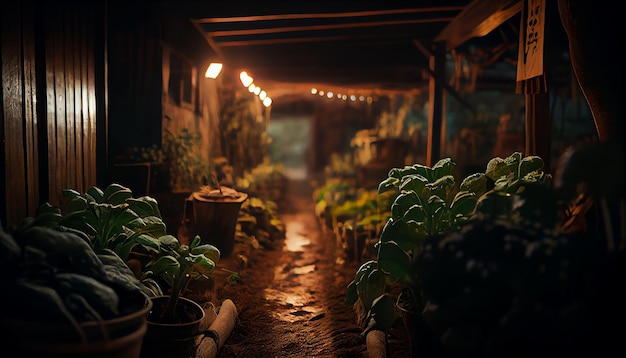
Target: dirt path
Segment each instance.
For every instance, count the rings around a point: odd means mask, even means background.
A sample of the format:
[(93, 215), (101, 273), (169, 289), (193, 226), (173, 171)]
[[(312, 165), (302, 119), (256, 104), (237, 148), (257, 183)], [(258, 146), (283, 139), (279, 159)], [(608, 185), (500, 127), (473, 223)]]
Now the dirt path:
[[(243, 357), (364, 357), (368, 357), (366, 347), (353, 308), (345, 303), (346, 286), (353, 277), (358, 264), (345, 262), (333, 236), (323, 231), (315, 218), (312, 191), (308, 181), (291, 181), (286, 189), (285, 202), (280, 204), (281, 210), (280, 218), (286, 226), (286, 238), (277, 243), (275, 250), (260, 249), (254, 250), (236, 245), (234, 253), (220, 261), (219, 267), (235, 268), (241, 263), (247, 261), (241, 275), (242, 283), (227, 282), (228, 272), (216, 271), (215, 303), (230, 298), (237, 307), (239, 316), (233, 331), (220, 351), (218, 358)], [(244, 253), (245, 260), (239, 259), (239, 253)]]

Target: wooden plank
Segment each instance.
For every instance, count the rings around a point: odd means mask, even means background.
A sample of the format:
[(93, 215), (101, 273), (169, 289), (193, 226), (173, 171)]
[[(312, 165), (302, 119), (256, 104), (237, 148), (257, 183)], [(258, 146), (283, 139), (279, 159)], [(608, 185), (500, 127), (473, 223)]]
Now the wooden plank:
[(84, 47), (80, 37), (83, 32), (83, 23), (85, 16), (78, 13), (73, 20), (73, 31), (74, 55), (75, 59), (74, 64), (74, 75), (75, 79), (74, 83), (75, 103), (75, 120), (76, 140), (75, 144), (76, 150), (76, 185), (79, 190), (83, 192), (87, 189), (85, 178), (86, 174), (83, 144), (85, 140), (83, 125), (84, 120), (82, 110), (83, 104), (82, 95), (83, 89), (82, 85), (84, 81), (82, 74), (82, 64), (85, 60), (82, 53)]
[(88, 72), (88, 36), (89, 38), (88, 30), (89, 18), (86, 16), (82, 16), (79, 23), (80, 31), (78, 31), (80, 35), (79, 39), (80, 45), (80, 66), (79, 70), (80, 82), (81, 106), (80, 110), (81, 124), (80, 136), (82, 137), (80, 148), (82, 153), (82, 169), (84, 173), (82, 180), (83, 187), (87, 188), (95, 184), (95, 161), (91, 159), (91, 152), (95, 150), (92, 147), (92, 140), (90, 134), (89, 101)]
[(40, 189), (39, 163), (38, 116), (36, 99), (37, 95), (35, 46), (34, 21), (34, 12), (31, 3), (26, 3), (23, 8), (23, 23), (22, 30), (24, 81), (24, 105), (26, 165), (26, 183), (28, 214), (30, 216), (34, 216), (38, 208), (40, 201)]
[(46, 80), (46, 118), (47, 140), (48, 145), (47, 149), (48, 167), (47, 179), (48, 185), (48, 200), (51, 204), (58, 205), (60, 192), (57, 184), (60, 173), (58, 173), (57, 135), (56, 130), (56, 113), (55, 68), (54, 60), (55, 50), (55, 38), (54, 34), (56, 22), (46, 16), (44, 21), (45, 45), (45, 54), (47, 61), (45, 62)]
[(222, 23), (245, 22), (271, 21), (276, 20), (293, 20), (308, 19), (351, 18), (366, 17), (386, 15), (393, 15), (432, 12), (442, 12), (459, 11), (464, 8), (461, 6), (444, 6), (442, 7), (432, 7), (410, 8), (376, 10), (362, 11), (340, 12), (324, 13), (307, 13), (267, 15), (247, 16), (218, 17), (206, 18), (200, 18), (194, 21), (200, 24), (209, 23)]
[(446, 41), (446, 51), (449, 51), (463, 44), (471, 38), (485, 36), (517, 13), (521, 11), (522, 7), (522, 0), (474, 0), (469, 4), (435, 37), (435, 41)]
[(271, 34), (292, 32), (313, 31), (320, 31), (341, 29), (364, 28), (413, 24), (448, 22), (454, 19), (451, 17), (443, 17), (439, 18), (433, 18), (398, 20), (380, 21), (364, 22), (316, 25), (308, 25), (281, 27), (261, 28), (238, 30), (208, 31), (205, 33), (212, 38), (233, 36)]
[(5, 184), (2, 199), (4, 199), (2, 211), (6, 218), (6, 223), (2, 223), (4, 227), (15, 224), (27, 215), (26, 196), (24, 184), (26, 180), (25, 173), (25, 159), (23, 137), (23, 109), (22, 105), (23, 91), (22, 69), (21, 36), (20, 8), (18, 3), (11, 2), (3, 5), (0, 20), (2, 39), (0, 44), (2, 84), (12, 84), (2, 86), (2, 101), (3, 105), (2, 120), (3, 127), (0, 133), (3, 141), (5, 169), (7, 169), (3, 174), (2, 182)]
[[(96, 185), (96, 169), (97, 152), (96, 140), (97, 130), (97, 112), (96, 87), (95, 56), (94, 51), (95, 47), (94, 34), (95, 21), (93, 11), (86, 15), (90, 21), (86, 23), (85, 33), (87, 33), (86, 44), (87, 52), (86, 63), (87, 75), (85, 80), (87, 84), (88, 102), (88, 115), (86, 119), (89, 123), (87, 137), (89, 141), (89, 146), (88, 157), (84, 158), (90, 163), (89, 178), (86, 184), (90, 186)], [(104, 90), (102, 96), (108, 96)], [(106, 125), (101, 127), (106, 129)], [(104, 140), (108, 139), (105, 135)]]
[(66, 125), (66, 149), (67, 153), (66, 168), (66, 174), (63, 186), (65, 188), (82, 189), (77, 187), (77, 179), (78, 175), (77, 170), (78, 160), (77, 162), (76, 143), (77, 138), (76, 127), (75, 94), (75, 79), (74, 66), (75, 48), (73, 44), (74, 6), (66, 6), (63, 15), (64, 19), (63, 24), (64, 24), (62, 33), (64, 41), (64, 61), (63, 66), (64, 70), (64, 74)]
[(65, 78), (64, 53), (63, 22), (64, 18), (62, 13), (49, 19), (55, 23), (52, 25), (54, 50), (51, 59), (53, 63), (55, 103), (54, 101), (55, 122), (56, 150), (57, 157), (56, 166), (50, 168), (51, 173), (56, 173), (53, 184), (54, 192), (50, 192), (51, 196), (56, 198), (56, 205), (61, 205), (61, 191), (66, 186), (67, 154), (67, 121), (65, 97)]

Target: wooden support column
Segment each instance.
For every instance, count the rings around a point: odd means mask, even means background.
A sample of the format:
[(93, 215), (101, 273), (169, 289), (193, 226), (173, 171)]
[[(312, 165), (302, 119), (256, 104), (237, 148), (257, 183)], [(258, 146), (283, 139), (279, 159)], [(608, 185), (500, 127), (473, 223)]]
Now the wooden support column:
[(427, 147), (426, 166), (433, 166), (441, 157), (442, 136), (443, 132), (442, 130), (445, 107), (444, 92), (446, 55), (446, 43), (443, 41), (434, 42), (433, 49), (433, 56), (430, 57), (430, 68), (434, 74), (429, 80), (429, 109)]
[(552, 121), (549, 114), (549, 95), (546, 93), (534, 93), (532, 94), (526, 94), (526, 114), (525, 118), (526, 132), (525, 155), (536, 155), (541, 157), (544, 162), (544, 170), (550, 171), (551, 166), (551, 147)]

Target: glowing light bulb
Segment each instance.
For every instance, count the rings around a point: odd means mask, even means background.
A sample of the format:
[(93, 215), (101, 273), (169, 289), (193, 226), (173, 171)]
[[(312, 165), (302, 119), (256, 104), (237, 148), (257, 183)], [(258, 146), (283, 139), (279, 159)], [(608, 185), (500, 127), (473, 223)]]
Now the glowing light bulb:
[(244, 87), (248, 87), (253, 83), (253, 79), (251, 76), (250, 77), (246, 71), (242, 71), (241, 73), (240, 71), (240, 80)]
[(222, 63), (210, 63), (205, 73), (205, 77), (208, 78), (214, 79), (218, 77), (221, 72), (223, 65)]

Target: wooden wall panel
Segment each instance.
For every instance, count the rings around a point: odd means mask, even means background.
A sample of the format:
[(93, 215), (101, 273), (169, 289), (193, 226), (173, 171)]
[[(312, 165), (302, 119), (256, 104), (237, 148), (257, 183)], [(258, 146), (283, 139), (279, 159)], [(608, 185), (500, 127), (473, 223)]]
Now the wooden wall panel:
[(98, 145), (97, 136), (106, 137), (106, 126), (100, 127), (98, 120), (106, 125), (106, 101), (96, 101), (96, 93), (106, 94), (106, 69), (96, 69), (96, 61), (101, 68), (106, 64), (104, 40), (95, 41), (96, 33), (102, 37), (106, 30), (102, 26), (106, 15), (103, 2), (82, 2), (74, 1), (59, 3), (23, 0), (13, 0), (0, 4), (0, 49), (2, 89), (0, 93), (0, 170), (0, 221), (5, 228), (14, 225), (27, 216), (34, 216), (42, 202), (63, 205), (62, 189), (71, 188), (82, 191), (97, 183), (96, 162)]
[[(30, 179), (26, 181), (27, 199), (27, 212), (31, 215), (36, 212), (39, 205), (41, 194), (39, 190), (40, 187), (38, 178), (40, 177), (39, 160), (39, 142), (37, 100), (37, 80), (36, 57), (33, 7), (26, 5), (23, 9), (22, 43), (23, 59), (24, 97), (23, 96), (24, 110), (24, 117), (26, 173), (26, 178)], [(30, 180), (31, 177), (38, 180)]]
[(94, 17), (90, 5), (72, 4), (50, 9), (54, 16), (46, 16), (45, 29), (46, 76), (48, 144), (49, 190), (49, 201), (55, 205), (62, 205), (63, 201), (61, 194), (63, 189), (72, 188), (82, 192), (96, 184), (96, 87), (94, 61)]
[(0, 41), (2, 85), (2, 128), (1, 137), (3, 145), (2, 150), (3, 169), (2, 174), (3, 189), (1, 194), (3, 215), (8, 219), (1, 224), (5, 227), (12, 225), (20, 218), (27, 214), (27, 192), (24, 184), (26, 180), (26, 156), (24, 148), (24, 123), (25, 117), (23, 103), (24, 90), (23, 75), (23, 60), (21, 46), (21, 26), (20, 5), (15, 2), (10, 2), (3, 5), (0, 17)]
[[(83, 139), (87, 143), (84, 147), (85, 152), (84, 161), (84, 180), (83, 189), (96, 185), (97, 138), (105, 142), (108, 140), (108, 122), (106, 115), (108, 108), (104, 108), (99, 112), (97, 108), (96, 91), (96, 78), (97, 74), (96, 67), (96, 52), (95, 47), (103, 45), (96, 42), (93, 28), (95, 23), (97, 13), (90, 13), (90, 16), (84, 16), (81, 28), (81, 32), (85, 34), (82, 39), (82, 43), (86, 50), (82, 52), (83, 63), (81, 81), (87, 99), (86, 110), (83, 106), (83, 118), (85, 131), (82, 133)], [(104, 129), (102, 135), (97, 136), (98, 120), (105, 124), (99, 127)], [(107, 90), (101, 88), (100, 92), (105, 98), (109, 95)], [(100, 101), (104, 107), (108, 107), (108, 98)], [(99, 75), (107, 75), (107, 69), (106, 67), (99, 72)], [(106, 60), (100, 59), (106, 66)], [(102, 84), (107, 88), (107, 83)], [(106, 51), (102, 54), (106, 57)], [(107, 164), (102, 163), (103, 167)], [(102, 157), (106, 158), (106, 154)]]

